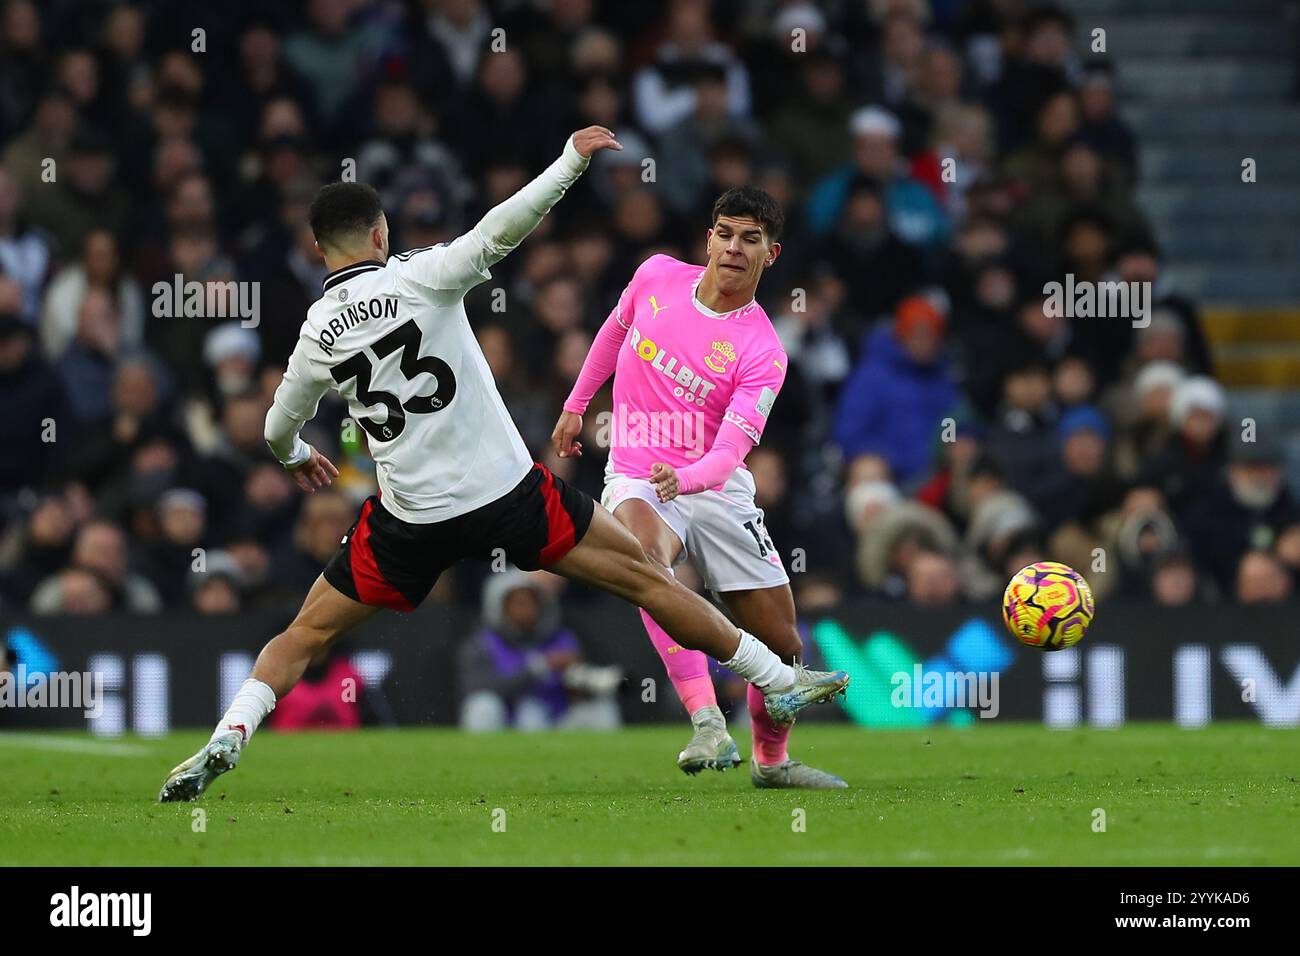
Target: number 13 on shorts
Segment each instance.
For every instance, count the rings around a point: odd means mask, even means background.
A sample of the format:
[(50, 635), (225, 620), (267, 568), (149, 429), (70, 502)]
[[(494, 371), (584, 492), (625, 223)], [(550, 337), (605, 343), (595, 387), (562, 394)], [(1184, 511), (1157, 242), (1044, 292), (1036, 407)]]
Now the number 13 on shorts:
[(743, 526), (754, 539), (758, 552), (759, 557), (775, 562), (779, 561), (774, 545), (761, 516), (743, 522)]

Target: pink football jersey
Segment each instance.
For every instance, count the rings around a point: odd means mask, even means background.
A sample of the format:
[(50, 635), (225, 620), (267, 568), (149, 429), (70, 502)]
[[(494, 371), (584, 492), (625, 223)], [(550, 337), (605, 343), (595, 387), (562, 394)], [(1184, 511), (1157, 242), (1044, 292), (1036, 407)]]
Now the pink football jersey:
[(610, 430), (611, 461), (617, 473), (645, 478), (656, 461), (679, 467), (690, 465), (709, 450), (723, 420), (731, 422), (758, 444), (785, 375), (787, 357), (765, 311), (754, 301), (729, 313), (715, 313), (696, 300), (695, 293), (705, 267), (684, 263), (665, 255), (655, 255), (640, 266), (620, 298), (614, 317), (629, 330), (617, 358), (613, 390), (613, 417)]

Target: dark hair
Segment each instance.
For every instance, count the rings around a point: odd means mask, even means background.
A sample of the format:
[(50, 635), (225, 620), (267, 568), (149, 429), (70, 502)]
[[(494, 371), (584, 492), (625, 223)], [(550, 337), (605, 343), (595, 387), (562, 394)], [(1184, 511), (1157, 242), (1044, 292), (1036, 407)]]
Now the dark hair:
[(1148, 255), (1159, 262), (1161, 255), (1159, 246), (1151, 236), (1144, 232), (1140, 234), (1130, 234), (1114, 246), (1113, 259), (1117, 260), (1128, 255), (1139, 254)]
[(1005, 558), (1024, 550), (1029, 549), (1043, 551), (1047, 548), (1042, 530), (1035, 525), (1012, 533), (1008, 539), (1002, 553)]
[(1109, 214), (1100, 207), (1093, 205), (1079, 206), (1070, 212), (1065, 218), (1060, 227), (1059, 236), (1061, 241), (1065, 241), (1075, 229), (1081, 226), (1091, 226), (1099, 230), (1109, 238), (1113, 238), (1114, 232), (1114, 224)]
[(169, 86), (164, 86), (159, 90), (154, 102), (155, 107), (171, 109), (188, 112), (195, 112), (198, 108), (198, 102), (194, 95), (184, 90)]
[(764, 190), (751, 186), (737, 186), (729, 189), (718, 198), (713, 207), (711, 223), (715, 225), (721, 216), (754, 219), (762, 225), (769, 242), (774, 242), (779, 238), (784, 226), (784, 215), (779, 203)]
[(969, 480), (978, 477), (988, 477), (1001, 483), (1006, 481), (1006, 470), (1000, 460), (994, 455), (986, 451), (979, 451), (970, 465), (967, 476)]
[(340, 239), (367, 231), (377, 223), (383, 212), (381, 200), (375, 189), (367, 184), (349, 182), (339, 182), (326, 185), (317, 194), (310, 207), (309, 222), (317, 242), (323, 246), (328, 245), (338, 247)]
[(850, 181), (847, 195), (851, 200), (861, 194), (868, 194), (883, 201), (885, 193), (884, 187), (878, 178), (857, 174)]
[(1153, 575), (1167, 568), (1176, 567), (1186, 567), (1191, 569), (1195, 575), (1197, 571), (1196, 564), (1189, 553), (1180, 547), (1176, 546), (1157, 555), (1153, 560), (1151, 570)]

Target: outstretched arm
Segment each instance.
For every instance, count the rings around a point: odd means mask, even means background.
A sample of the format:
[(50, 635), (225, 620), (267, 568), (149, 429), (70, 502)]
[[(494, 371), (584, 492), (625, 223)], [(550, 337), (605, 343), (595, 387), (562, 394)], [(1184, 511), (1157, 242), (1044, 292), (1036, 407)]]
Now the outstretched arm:
[(593, 154), (600, 149), (623, 149), (609, 129), (594, 126), (575, 132), (567, 142), (561, 155), (543, 172), (513, 195), (488, 211), (471, 230), (444, 246), (400, 254), (395, 258), (409, 261), (412, 280), (432, 289), (445, 290), (466, 289), (488, 278), (490, 266), (501, 260), (525, 239), (586, 169)]

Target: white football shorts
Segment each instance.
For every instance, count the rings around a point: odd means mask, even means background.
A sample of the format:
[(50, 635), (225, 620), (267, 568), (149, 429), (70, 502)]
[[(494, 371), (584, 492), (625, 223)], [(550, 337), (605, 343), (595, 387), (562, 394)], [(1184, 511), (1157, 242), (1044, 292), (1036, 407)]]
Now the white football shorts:
[(747, 469), (739, 466), (720, 491), (708, 490), (692, 495), (680, 495), (669, 502), (660, 502), (648, 479), (630, 477), (607, 470), (601, 504), (612, 514), (626, 500), (639, 499), (648, 503), (683, 543), (682, 560), (688, 557), (708, 588), (716, 593), (776, 587), (789, 583), (789, 578), (764, 524), (764, 511), (754, 503), (755, 487), (752, 475)]

